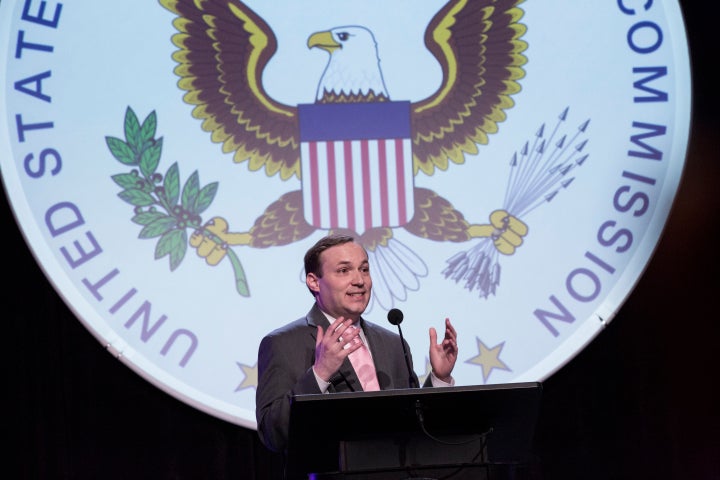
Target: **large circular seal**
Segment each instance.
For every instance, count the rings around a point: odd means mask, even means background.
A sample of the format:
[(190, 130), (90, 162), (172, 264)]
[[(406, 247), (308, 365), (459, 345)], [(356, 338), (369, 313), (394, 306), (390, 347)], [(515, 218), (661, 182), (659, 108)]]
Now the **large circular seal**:
[(306, 313), (312, 302), (303, 282), (302, 257), (306, 249), (329, 231), (351, 231), (368, 250), (374, 279), (373, 300), (365, 318), (381, 325), (392, 307), (404, 310), (403, 332), (412, 347), (419, 376), (427, 375), (427, 329), (451, 318), (459, 333), (460, 360), (454, 373), (457, 383), (468, 385), (543, 380), (571, 359), (609, 323), (644, 271), (663, 228), (683, 170), (690, 119), (690, 70), (683, 22), (677, 2), (525, 2), (518, 0), (364, 2), (360, 8), (329, 2), (195, 2), (191, 0), (129, 1), (113, 5), (112, 16), (102, 2), (68, 3), (6, 0), (0, 6), (3, 99), (0, 159), (4, 184), (21, 231), (47, 276), (80, 320), (112, 354), (162, 389), (204, 411), (254, 429), (257, 346), (263, 334)]

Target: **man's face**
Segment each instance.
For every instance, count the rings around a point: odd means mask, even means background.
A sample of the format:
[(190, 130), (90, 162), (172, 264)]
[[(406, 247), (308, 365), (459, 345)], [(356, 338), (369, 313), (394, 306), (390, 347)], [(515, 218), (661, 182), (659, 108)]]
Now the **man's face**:
[(369, 303), (371, 293), (372, 281), (370, 276), (368, 259), (364, 249), (356, 243), (349, 242), (331, 247), (321, 253), (320, 260), (322, 276), (320, 277), (312, 273), (308, 273), (306, 279), (307, 286), (315, 293), (318, 304), (322, 310), (335, 318), (342, 316), (353, 320), (357, 320)]

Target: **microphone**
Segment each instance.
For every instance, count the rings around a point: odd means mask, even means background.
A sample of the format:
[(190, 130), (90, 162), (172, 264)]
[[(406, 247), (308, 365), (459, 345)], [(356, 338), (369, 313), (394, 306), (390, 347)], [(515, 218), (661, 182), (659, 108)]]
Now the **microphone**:
[(409, 377), (409, 383), (410, 387), (418, 387), (415, 375), (412, 369), (406, 347), (400, 324), (403, 320), (404, 316), (401, 310), (393, 308), (387, 314), (388, 321), (393, 325), (397, 325), (399, 333)]
[(402, 322), (404, 317), (403, 313), (399, 309), (393, 308), (388, 312), (387, 317), (389, 322), (393, 325), (398, 325)]

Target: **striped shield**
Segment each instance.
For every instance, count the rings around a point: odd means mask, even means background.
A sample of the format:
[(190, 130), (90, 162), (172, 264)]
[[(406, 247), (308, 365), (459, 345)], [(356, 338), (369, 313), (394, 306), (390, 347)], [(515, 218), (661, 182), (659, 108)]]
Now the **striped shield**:
[(305, 220), (318, 229), (349, 228), (360, 234), (371, 228), (380, 227), (397, 227), (406, 224), (414, 215), (413, 182), (413, 163), (410, 135), (410, 102), (384, 102), (349, 104), (304, 104), (298, 106), (301, 148), (303, 201)]

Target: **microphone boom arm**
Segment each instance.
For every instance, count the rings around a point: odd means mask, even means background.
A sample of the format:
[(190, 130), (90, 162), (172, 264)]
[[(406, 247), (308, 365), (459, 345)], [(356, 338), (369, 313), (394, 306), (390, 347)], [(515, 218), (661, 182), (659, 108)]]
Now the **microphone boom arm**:
[(408, 354), (400, 325), (398, 324), (398, 328), (399, 332), (405, 360), (406, 365), (408, 370), (409, 378), (409, 384), (411, 388), (415, 387), (415, 388), (419, 387), (419, 386), (416, 380), (416, 377), (411, 366)]
[(399, 309), (393, 308), (387, 314), (388, 321), (392, 324), (397, 326), (399, 333), (409, 377), (409, 383), (410, 387), (419, 387), (417, 378), (412, 368), (404, 339), (400, 325), (404, 317), (403, 313)]

